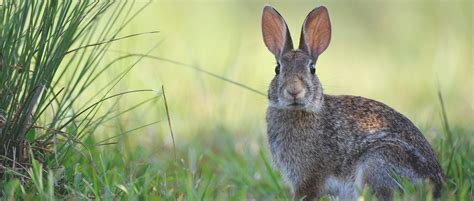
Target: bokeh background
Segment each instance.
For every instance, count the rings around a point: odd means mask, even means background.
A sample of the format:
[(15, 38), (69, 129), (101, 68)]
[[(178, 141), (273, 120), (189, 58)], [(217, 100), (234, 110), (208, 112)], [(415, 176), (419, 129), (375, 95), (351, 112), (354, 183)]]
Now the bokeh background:
[[(473, 18), (472, 1), (366, 1), (356, 2), (298, 1), (228, 1), (224, 2), (192, 1), (154, 1), (150, 3), (138, 1), (134, 7), (148, 6), (123, 30), (123, 35), (158, 30), (159, 34), (141, 36), (114, 43), (104, 62), (128, 53), (143, 53), (195, 66), (223, 77), (238, 82), (265, 93), (274, 73), (275, 57), (265, 48), (261, 35), (260, 21), (262, 9), (265, 4), (271, 4), (283, 15), (289, 27), (295, 44), (299, 41), (300, 28), (308, 12), (319, 5), (324, 5), (329, 9), (333, 30), (331, 44), (317, 62), (317, 72), (327, 94), (346, 94), (362, 96), (383, 102), (409, 117), (431, 139), (441, 136), (431, 128), (440, 128), (442, 124), (440, 104), (437, 93), (438, 89), (442, 93), (450, 123), (455, 127), (473, 130), (474, 115)], [(187, 67), (143, 57), (115, 90), (148, 89), (161, 90), (161, 85), (165, 87), (171, 118), (177, 144), (187, 144), (196, 137), (213, 139), (222, 133), (234, 135), (236, 146), (258, 146), (260, 141), (266, 141), (264, 114), (267, 106), (266, 97)], [(137, 145), (147, 147), (168, 146), (172, 143), (167, 123), (164, 121), (126, 135), (132, 146)], [(159, 101), (121, 117), (121, 126), (126, 130), (158, 120), (166, 120), (163, 104)], [(120, 104), (125, 106), (145, 100), (153, 95), (143, 94), (124, 97)], [(113, 68), (119, 73), (136, 60), (118, 62)], [(109, 73), (102, 79), (107, 80), (114, 73)]]
[[(4, 147), (4, 151), (12, 154), (0, 160), (0, 194), (9, 200), (97, 199), (114, 200), (289, 200), (291, 191), (272, 164), (267, 145), (265, 114), (267, 106), (266, 90), (274, 75), (275, 59), (263, 43), (260, 25), (262, 9), (266, 3), (273, 5), (285, 18), (293, 37), (294, 44), (298, 44), (302, 22), (313, 8), (324, 4), (329, 10), (333, 31), (331, 45), (318, 59), (316, 70), (326, 93), (356, 95), (378, 100), (394, 108), (411, 119), (429, 140), (446, 176), (442, 200), (473, 200), (474, 196), (474, 63), (473, 59), (474, 33), (473, 1), (336, 1), (142, 1), (50, 1), (6, 1), (9, 6), (0, 7), (3, 51), (2, 86), (15, 86), (23, 90), (3, 90), (7, 96), (1, 95), (0, 118), (8, 122), (0, 137), (13, 151)], [(404, 192), (402, 200), (432, 200), (429, 185), (416, 186), (400, 181)], [(38, 102), (32, 127), (23, 132), (31, 116), (29, 109), (37, 91), (50, 79), (52, 86), (44, 88), (47, 95)], [(370, 200), (370, 193), (364, 189), (363, 200)], [(18, 150), (13, 143), (10, 139), (17, 139)], [(34, 70), (28, 74), (22, 67)], [(16, 106), (29, 104), (28, 108)]]
[[(1, 8), (2, 26), (2, 77), (1, 99), (0, 118), (7, 121), (6, 127), (2, 127), (3, 158), (0, 162), (0, 194), (8, 200), (103, 199), (112, 200), (288, 200), (291, 196), (290, 189), (272, 163), (267, 144), (265, 113), (267, 106), (266, 90), (274, 75), (275, 59), (263, 43), (260, 25), (262, 10), (265, 4), (271, 4), (283, 15), (297, 45), (302, 24), (307, 14), (317, 6), (324, 5), (329, 9), (333, 32), (330, 46), (318, 59), (316, 70), (326, 93), (357, 95), (381, 101), (406, 115), (420, 129), (430, 142), (446, 176), (441, 200), (474, 200), (474, 166), (474, 64), (473, 60), (474, 32), (473, 1), (318, 1), (93, 1), (6, 1), (8, 5)], [(431, 200), (432, 189), (428, 185), (416, 186), (400, 181), (404, 193), (403, 200)], [(43, 83), (45, 95), (38, 100), (33, 119), (30, 110)], [(371, 194), (365, 188), (361, 199), (370, 200)]]

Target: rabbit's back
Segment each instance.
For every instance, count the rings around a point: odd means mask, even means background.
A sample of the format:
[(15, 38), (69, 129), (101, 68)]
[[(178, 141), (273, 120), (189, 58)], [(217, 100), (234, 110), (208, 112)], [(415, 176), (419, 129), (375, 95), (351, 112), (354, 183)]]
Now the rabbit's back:
[(325, 119), (327, 125), (323, 128), (332, 127), (331, 131), (336, 135), (340, 136), (344, 139), (346, 143), (355, 143), (350, 146), (352, 149), (352, 154), (359, 154), (376, 145), (386, 144), (399, 147), (409, 154), (420, 158), (414, 161), (429, 162), (427, 161), (437, 162), (434, 153), (429, 143), (416, 126), (406, 117), (383, 103), (373, 100), (357, 96), (340, 96), (324, 95), (324, 111), (322, 115)]
[[(432, 147), (416, 126), (406, 117), (383, 103), (373, 100), (356, 96), (337, 96), (325, 95), (325, 101), (324, 106), (325, 110), (324, 115), (328, 122), (332, 122), (335, 127), (336, 134), (343, 136), (347, 143), (353, 143), (349, 161), (350, 164), (357, 164), (365, 157), (378, 149), (384, 150), (383, 156), (386, 161), (398, 166), (400, 169), (407, 168), (414, 171), (413, 177), (419, 177), (419, 179), (429, 179), (434, 183), (437, 189), (440, 189), (443, 178), (443, 172), (436, 158)], [(408, 172), (405, 176), (411, 177)]]

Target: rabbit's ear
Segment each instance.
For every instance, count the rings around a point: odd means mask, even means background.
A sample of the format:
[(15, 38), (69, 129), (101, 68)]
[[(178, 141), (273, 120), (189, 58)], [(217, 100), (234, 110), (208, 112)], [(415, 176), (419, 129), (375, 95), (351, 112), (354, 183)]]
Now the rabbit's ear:
[(270, 51), (274, 54), (277, 59), (284, 53), (289, 50), (293, 48), (292, 40), (289, 31), (285, 22), (282, 16), (272, 7), (267, 5), (263, 8), (262, 23), (262, 31), (263, 37), (265, 44)]
[(326, 50), (330, 42), (331, 36), (331, 25), (329, 16), (327, 8), (323, 6), (314, 9), (309, 13), (304, 22), (303, 26), (300, 40), (299, 49), (306, 51), (315, 61), (319, 55)]

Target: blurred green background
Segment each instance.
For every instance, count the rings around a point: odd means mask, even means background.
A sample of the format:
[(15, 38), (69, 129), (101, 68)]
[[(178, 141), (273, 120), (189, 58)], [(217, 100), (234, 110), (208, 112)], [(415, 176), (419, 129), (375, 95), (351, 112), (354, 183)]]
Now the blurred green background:
[[(266, 90), (274, 75), (275, 59), (263, 43), (260, 25), (262, 7), (270, 3), (284, 16), (292, 34), (294, 44), (298, 44), (301, 26), (307, 14), (315, 7), (325, 5), (329, 10), (333, 31), (331, 44), (318, 60), (316, 70), (326, 93), (357, 95), (381, 101), (405, 115), (415, 123), (429, 140), (446, 174), (445, 190), (440, 200), (471, 200), (474, 196), (474, 155), (471, 147), (474, 143), (474, 64), (473, 60), (474, 32), (473, 1), (363, 1), (354, 2), (338, 1), (248, 1), (148, 1), (86, 2), (79, 13), (69, 13), (86, 29), (78, 41), (70, 38), (64, 41), (77, 41), (68, 50), (77, 53), (67, 54), (61, 48), (50, 52), (54, 61), (60, 61), (65, 74), (56, 75), (55, 87), (46, 91), (57, 103), (42, 105), (45, 109), (29, 133), (32, 151), (31, 158), (20, 171), (13, 165), (11, 175), (0, 184), (3, 188), (0, 193), (8, 199), (43, 200), (59, 198), (71, 199), (140, 200), (286, 200), (291, 197), (290, 190), (272, 164), (266, 144), (265, 112), (267, 105)], [(23, 27), (15, 26), (16, 36), (3, 32), (2, 38), (11, 39), (10, 44), (20, 41), (30, 58), (41, 64), (33, 69), (49, 67), (49, 63), (38, 59), (36, 48), (28, 48), (28, 40), (23, 40)], [(35, 6), (39, 17), (53, 12), (54, 19), (64, 18), (59, 10), (68, 10), (71, 2), (50, 0), (44, 10)], [(407, 196), (401, 200), (431, 200), (429, 189), (402, 185)], [(23, 14), (37, 2), (24, 1), (25, 8), (5, 7)], [(444, 122), (438, 92), (442, 94), (448, 122)], [(94, 26), (86, 26), (87, 19), (97, 15)], [(38, 42), (39, 49), (49, 47), (52, 41)], [(26, 23), (34, 33), (44, 33), (36, 26)], [(16, 53), (18, 47), (7, 44), (5, 49)], [(23, 24), (17, 17), (11, 17), (14, 26)], [(65, 86), (64, 99), (58, 100), (54, 93), (60, 94)], [(35, 86), (25, 84), (30, 79), (27, 75), (20, 87)], [(174, 134), (175, 148), (168, 122), (168, 116)], [(25, 173), (26, 181), (13, 177)], [(101, 16), (100, 5), (105, 5), (106, 10)], [(92, 8), (92, 16), (85, 14), (88, 10), (83, 8)], [(166, 105), (163, 98), (162, 85), (166, 93)], [(43, 41), (36, 35), (30, 35), (36, 41)], [(6, 18), (13, 16), (6, 12), (2, 16)], [(58, 130), (44, 131), (48, 126)], [(134, 90), (144, 90), (138, 93), (127, 93)], [(53, 22), (44, 24), (54, 28)], [(87, 44), (87, 48), (73, 49)], [(98, 66), (95, 58), (101, 59)], [(154, 35), (149, 31), (160, 31)]]
[[(245, 1), (208, 2), (152, 1), (124, 31), (122, 35), (159, 30), (159, 34), (136, 37), (115, 43), (108, 54), (110, 60), (127, 53), (144, 53), (193, 65), (266, 93), (267, 87), (274, 74), (275, 61), (272, 54), (265, 47), (261, 36), (260, 19), (263, 6), (268, 3), (274, 6), (284, 17), (289, 27), (295, 44), (299, 41), (300, 28), (308, 12), (319, 5), (324, 5), (329, 9), (333, 30), (331, 44), (317, 62), (317, 72), (327, 94), (346, 94), (362, 96), (383, 102), (409, 117), (430, 139), (440, 135), (429, 129), (441, 127), (441, 116), (437, 90), (443, 93), (450, 123), (468, 130), (473, 130), (474, 115), (473, 28), (472, 1), (444, 1), (440, 2), (426, 1), (364, 1), (355, 3), (347, 2), (303, 1), (267, 2)], [(266, 97), (191, 69), (167, 62), (143, 58), (119, 86), (116, 91), (146, 88), (161, 90), (161, 84), (165, 87), (177, 144), (186, 144), (194, 137), (213, 137), (222, 128), (239, 138), (235, 146), (248, 145), (257, 146), (256, 139), (266, 139), (264, 115), (267, 105)], [(167, 123), (160, 123), (136, 132), (127, 138), (135, 144), (152, 147), (162, 143), (171, 146), (171, 140)], [(165, 120), (164, 109), (160, 104), (149, 105), (122, 118), (122, 125), (126, 130), (158, 120)], [(149, 98), (148, 93), (125, 97), (120, 104), (129, 105)], [(118, 72), (136, 60), (128, 60), (113, 66)], [(148, 3), (139, 1), (135, 4), (136, 9)]]

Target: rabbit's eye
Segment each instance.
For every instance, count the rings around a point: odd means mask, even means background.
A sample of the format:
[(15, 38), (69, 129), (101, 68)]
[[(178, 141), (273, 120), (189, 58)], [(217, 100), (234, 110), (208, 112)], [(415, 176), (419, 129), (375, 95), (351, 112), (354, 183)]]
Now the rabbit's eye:
[(275, 68), (275, 72), (277, 76), (280, 72), (280, 65), (279, 62)]
[(314, 63), (310, 63), (310, 66), (309, 64), (311, 74), (315, 74), (315, 68)]

